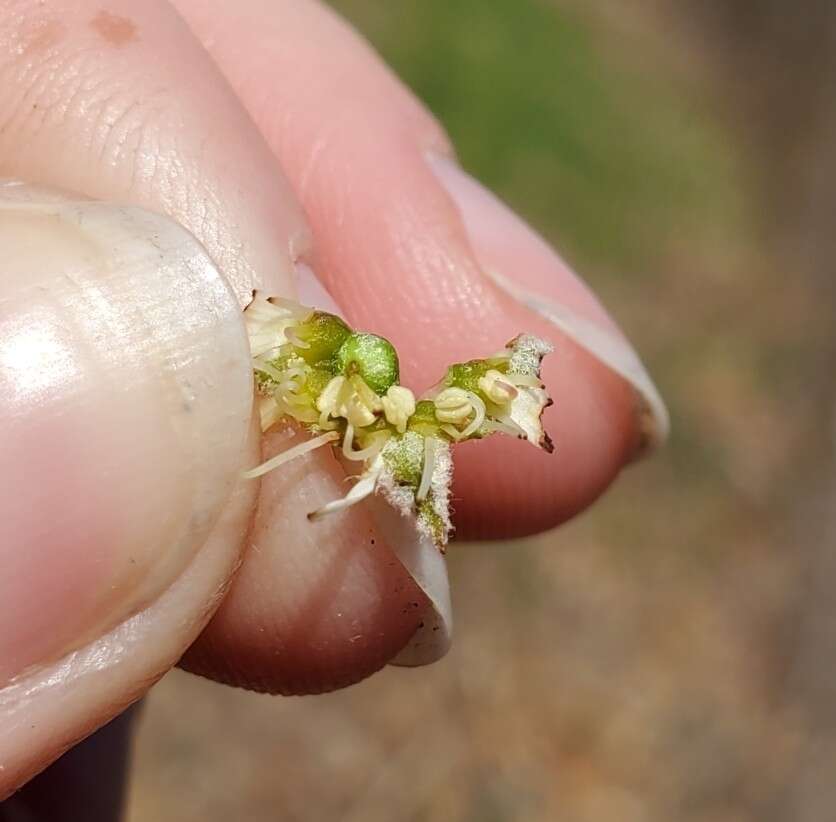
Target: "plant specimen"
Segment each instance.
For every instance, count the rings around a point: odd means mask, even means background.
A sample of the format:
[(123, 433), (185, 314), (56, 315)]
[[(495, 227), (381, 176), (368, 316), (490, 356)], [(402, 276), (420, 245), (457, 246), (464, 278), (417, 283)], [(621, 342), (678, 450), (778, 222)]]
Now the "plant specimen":
[(452, 529), (449, 510), (452, 469), (451, 448), (458, 443), (502, 433), (525, 440), (550, 453), (553, 447), (541, 424), (542, 411), (552, 403), (540, 378), (540, 364), (552, 346), (536, 337), (522, 333), (493, 355), (451, 365), (438, 383), (418, 398), (399, 382), (399, 360), (392, 343), (377, 335), (352, 329), (336, 315), (256, 292), (245, 312), (258, 394), (261, 429), (266, 432), (282, 421), (294, 421), (307, 429), (312, 438), (274, 457), (245, 474), (253, 479), (311, 450), (330, 444), (347, 464), (358, 463), (357, 480), (346, 495), (307, 515), (314, 520), (340, 511), (374, 494), (381, 494), (401, 515), (413, 517), (418, 530), (444, 552)]

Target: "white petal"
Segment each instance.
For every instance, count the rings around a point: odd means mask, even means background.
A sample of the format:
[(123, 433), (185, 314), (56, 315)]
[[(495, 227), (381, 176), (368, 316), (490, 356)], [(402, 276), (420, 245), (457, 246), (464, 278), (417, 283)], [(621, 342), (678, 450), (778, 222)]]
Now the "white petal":
[(536, 446), (541, 447), (544, 440), (544, 432), (541, 419), (542, 414), (548, 400), (548, 394), (542, 388), (535, 388), (521, 387), (512, 402), (509, 416), (512, 422), (516, 423), (525, 433), (527, 440)]

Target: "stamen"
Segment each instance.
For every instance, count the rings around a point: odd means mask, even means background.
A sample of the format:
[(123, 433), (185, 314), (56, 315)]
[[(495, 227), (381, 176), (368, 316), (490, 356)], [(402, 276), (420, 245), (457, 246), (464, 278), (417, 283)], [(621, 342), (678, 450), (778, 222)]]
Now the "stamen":
[(343, 454), (346, 458), (350, 458), (350, 454), (352, 453), (352, 449), (354, 433), (354, 427), (349, 421), (346, 426), (346, 430), (343, 438), (342, 449)]
[(322, 411), (329, 411), (335, 407), (339, 396), (345, 381), (345, 377), (341, 376), (334, 376), (327, 384), (321, 392), (317, 402), (317, 407)]
[(360, 479), (344, 497), (326, 504), (319, 509), (306, 515), (310, 521), (314, 521), (352, 506), (373, 494), (381, 470), (364, 475)]
[[(379, 454), (392, 435), (387, 431), (382, 431), (369, 436), (371, 442), (365, 448), (355, 451), (346, 448), (346, 439), (343, 443), (343, 454), (346, 459), (354, 461), (364, 461), (371, 460)], [(346, 432), (347, 437), (348, 429), (349, 425)]]
[(319, 416), (317, 423), (318, 427), (324, 430), (336, 430), (339, 428), (339, 424), (329, 419), (329, 413), (326, 411), (322, 411)]
[(382, 408), (387, 422), (394, 426), (399, 433), (405, 433), (409, 419), (415, 412), (415, 398), (411, 390), (402, 386), (394, 385), (389, 388), (386, 395), (381, 400)]
[(328, 432), (308, 441), (299, 444), (266, 461), (258, 466), (243, 473), (244, 479), (254, 479), (267, 473), (296, 458), (336, 440), (340, 436), (335, 432)]
[(441, 391), (434, 399), (436, 417), (440, 422), (457, 424), (463, 422), (470, 414), (473, 409), (469, 399), (469, 392), (457, 387), (448, 387)]
[(376, 418), (374, 412), (366, 405), (361, 400), (358, 395), (352, 394), (344, 406), (339, 409), (341, 416), (345, 417), (348, 421), (358, 427), (364, 427), (373, 424)]
[(476, 394), (467, 390), (466, 393), (473, 407), (475, 416), (469, 425), (461, 431), (460, 437), (464, 439), (476, 432), (483, 423), (486, 415), (486, 407), (484, 401)]
[(426, 498), (432, 483), (432, 479), (435, 468), (436, 456), (438, 445), (438, 440), (434, 437), (430, 436), (425, 438), (424, 445), (424, 461), (421, 479), (416, 494), (416, 501), (421, 502)]

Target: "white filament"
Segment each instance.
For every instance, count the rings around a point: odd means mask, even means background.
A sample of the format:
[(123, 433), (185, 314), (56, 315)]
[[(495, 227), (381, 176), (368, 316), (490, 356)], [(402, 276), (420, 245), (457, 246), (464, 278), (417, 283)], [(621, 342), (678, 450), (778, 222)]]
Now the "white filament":
[(247, 479), (254, 479), (267, 473), (296, 458), (336, 440), (339, 436), (334, 432), (328, 432), (310, 440), (299, 444), (283, 452), (254, 468), (244, 472), (243, 477)]
[(459, 433), (459, 438), (465, 439), (478, 430), (485, 420), (486, 412), (486, 407), (484, 401), (476, 394), (470, 391), (466, 391), (468, 398), (474, 409), (474, 418), (468, 426)]
[(354, 427), (349, 421), (346, 426), (345, 434), (343, 438), (342, 449), (343, 454), (346, 458), (351, 459), (354, 433)]
[(416, 501), (421, 502), (426, 499), (428, 493), (431, 486), (433, 474), (435, 469), (436, 456), (438, 441), (435, 437), (430, 436), (425, 438), (424, 445), (424, 460), (421, 478), (416, 494)]
[(352, 424), (348, 422), (342, 446), (342, 451), (343, 455), (347, 460), (356, 461), (365, 461), (374, 458), (384, 447), (390, 436), (389, 432), (383, 431), (370, 436), (371, 443), (364, 448), (359, 450), (353, 450), (354, 428)]
[(328, 503), (317, 510), (308, 514), (308, 519), (314, 521), (352, 506), (373, 494), (375, 489), (379, 473), (379, 471), (363, 475), (359, 480), (343, 498)]

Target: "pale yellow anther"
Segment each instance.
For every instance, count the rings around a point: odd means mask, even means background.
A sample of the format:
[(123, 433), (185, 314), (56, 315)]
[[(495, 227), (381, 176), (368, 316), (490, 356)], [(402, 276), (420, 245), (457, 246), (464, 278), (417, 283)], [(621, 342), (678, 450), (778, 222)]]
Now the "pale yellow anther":
[(478, 380), (478, 387), (487, 398), (498, 405), (503, 405), (511, 401), (517, 396), (518, 392), (516, 388), (512, 383), (508, 381), (504, 374), (494, 369), (487, 371), (485, 375)]
[(376, 418), (374, 412), (358, 398), (356, 394), (351, 396), (341, 408), (341, 416), (345, 417), (351, 425), (357, 429), (372, 424)]
[(343, 417), (357, 429), (372, 424), (376, 418), (375, 412), (382, 410), (381, 398), (365, 384), (362, 378), (355, 375), (348, 379), (343, 376), (337, 376), (331, 379), (321, 393), (317, 401), (317, 409), (324, 414), (331, 417)]
[(413, 392), (406, 387), (395, 385), (389, 388), (386, 395), (382, 399), (382, 407), (387, 421), (396, 428), (399, 433), (404, 433), (410, 416), (415, 413), (415, 400)]
[(439, 422), (456, 424), (465, 421), (473, 412), (473, 405), (467, 392), (457, 387), (450, 387), (443, 390), (436, 396), (434, 401), (436, 412), (436, 417)]
[(319, 411), (334, 416), (340, 416), (336, 411), (338, 398), (347, 378), (343, 376), (334, 376), (327, 384), (317, 399), (316, 406)]
[(361, 403), (372, 412), (378, 412), (382, 410), (381, 398), (368, 385), (360, 375), (354, 375), (349, 378), (350, 387), (357, 399), (357, 401)]

